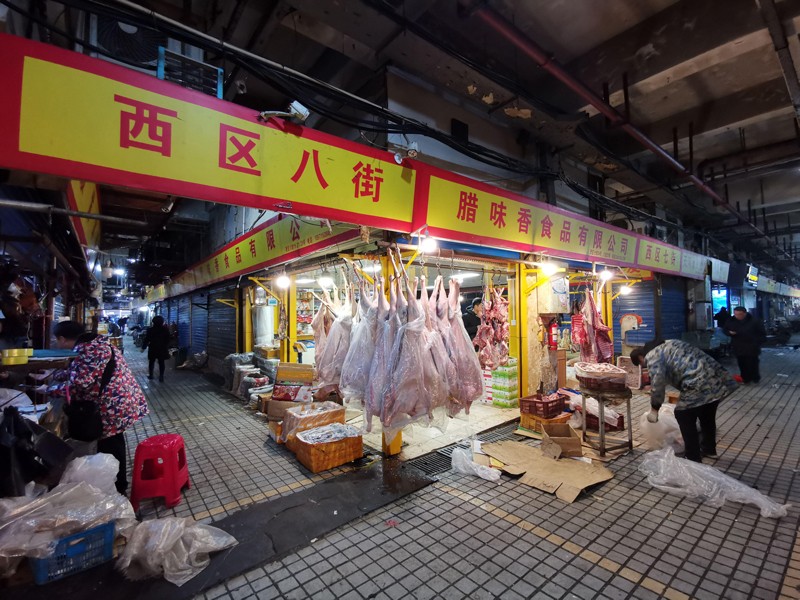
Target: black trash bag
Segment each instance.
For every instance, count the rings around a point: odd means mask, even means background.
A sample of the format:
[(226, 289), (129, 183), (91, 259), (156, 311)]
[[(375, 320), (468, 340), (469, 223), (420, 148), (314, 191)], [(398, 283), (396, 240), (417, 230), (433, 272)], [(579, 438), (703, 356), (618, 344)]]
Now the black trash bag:
[(31, 481), (46, 481), (52, 471), (62, 470), (73, 452), (72, 448), (62, 440), (37, 424), (21, 416), (16, 407), (6, 407), (3, 412), (3, 418), (0, 424), (0, 497), (23, 496), (26, 484)]

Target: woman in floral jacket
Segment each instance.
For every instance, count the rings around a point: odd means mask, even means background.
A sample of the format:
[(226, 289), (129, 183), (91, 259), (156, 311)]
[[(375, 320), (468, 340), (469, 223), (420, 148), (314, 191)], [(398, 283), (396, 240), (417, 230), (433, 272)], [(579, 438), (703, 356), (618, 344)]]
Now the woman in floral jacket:
[[(127, 453), (124, 431), (149, 413), (144, 393), (132, 374), (121, 352), (117, 352), (104, 336), (86, 333), (83, 325), (73, 321), (63, 321), (55, 326), (53, 332), (58, 347), (64, 349), (74, 349), (77, 353), (66, 374), (66, 380), (50, 389), (51, 393), (65, 395), (68, 386), (70, 401), (92, 401), (99, 405), (103, 431), (96, 450), (115, 456), (121, 464), (116, 483), (117, 490), (124, 494), (127, 488), (126, 463)], [(104, 389), (101, 382), (108, 368), (110, 376)]]

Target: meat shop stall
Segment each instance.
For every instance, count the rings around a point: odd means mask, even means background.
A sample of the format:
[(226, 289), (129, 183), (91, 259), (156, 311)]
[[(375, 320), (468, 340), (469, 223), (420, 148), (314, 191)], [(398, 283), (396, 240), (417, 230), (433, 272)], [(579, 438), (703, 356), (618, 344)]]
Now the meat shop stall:
[[(260, 280), (272, 289), (285, 288), (288, 302), (286, 330), (297, 335), (291, 359), (299, 363), (293, 377), (314, 377), (313, 381), (291, 382), (278, 375), (274, 388), (258, 397), (266, 402), (272, 440), (296, 450), (299, 429), (336, 422), (359, 430), (367, 446), (409, 459), (518, 418), (519, 376), (519, 336), (516, 324), (516, 265), (506, 258), (470, 255), (450, 249), (381, 241), (358, 251), (296, 265), (289, 269), (268, 273)], [(463, 315), (471, 311), (474, 298), (483, 300), (480, 326), (472, 337), (467, 333)], [(292, 403), (311, 395), (314, 401), (306, 411)], [(290, 372), (284, 362), (280, 364), (283, 374)]]

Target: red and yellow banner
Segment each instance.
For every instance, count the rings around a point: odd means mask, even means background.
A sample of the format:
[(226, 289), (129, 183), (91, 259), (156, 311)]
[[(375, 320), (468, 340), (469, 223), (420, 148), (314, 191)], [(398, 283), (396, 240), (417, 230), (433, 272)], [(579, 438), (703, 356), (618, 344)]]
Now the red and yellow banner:
[[(71, 180), (67, 187), (68, 204), (72, 210), (82, 212), (94, 214), (100, 214), (100, 203), (98, 190), (96, 184), (82, 181)], [(98, 249), (101, 235), (101, 224), (100, 220), (77, 217), (70, 217), (71, 223), (82, 246), (86, 249)]]
[(403, 231), (410, 230), (416, 174), (412, 167), (398, 165), (390, 154), (274, 118), (262, 123), (257, 112), (97, 59), (14, 36), (0, 34), (0, 76), (4, 86), (0, 99), (0, 128), (4, 133), (4, 144), (0, 145), (0, 166), (40, 172), (206, 200), (307, 215)]
[(234, 240), (211, 256), (196, 264), (172, 279), (163, 294), (157, 290), (163, 286), (157, 286), (148, 298), (151, 302), (160, 298), (178, 295), (222, 281), (250, 273), (303, 256), (336, 244), (359, 237), (359, 230), (338, 224), (329, 226), (326, 221), (306, 218), (302, 219), (288, 215), (279, 215), (261, 226)]
[(448, 239), (524, 252), (541, 252), (560, 257), (591, 261), (601, 261), (628, 266), (636, 266), (637, 238), (623, 230), (490, 186), (453, 174), (445, 174), (433, 169), (427, 169), (425, 173), (420, 172), (418, 186), (422, 188), (416, 199), (414, 230), (427, 226), (429, 234)]

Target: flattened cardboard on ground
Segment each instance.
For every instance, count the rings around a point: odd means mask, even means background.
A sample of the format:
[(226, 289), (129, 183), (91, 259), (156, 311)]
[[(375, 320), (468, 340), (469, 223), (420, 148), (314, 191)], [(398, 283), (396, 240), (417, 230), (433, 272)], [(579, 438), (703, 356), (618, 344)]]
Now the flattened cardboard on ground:
[(541, 450), (519, 442), (509, 441), (483, 445), (483, 452), (505, 464), (504, 470), (511, 475), (522, 475), (520, 482), (549, 493), (553, 493), (560, 499), (570, 503), (574, 501), (583, 489), (613, 478), (613, 473), (604, 467), (571, 460), (556, 460), (544, 456)]

